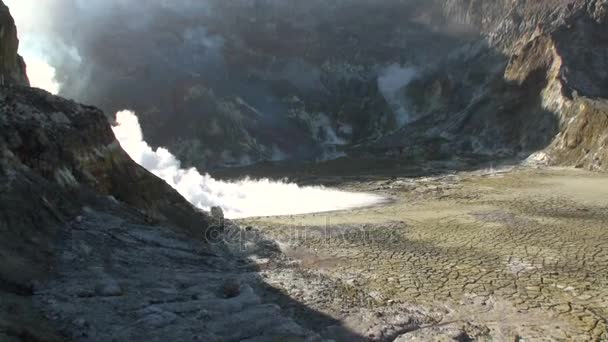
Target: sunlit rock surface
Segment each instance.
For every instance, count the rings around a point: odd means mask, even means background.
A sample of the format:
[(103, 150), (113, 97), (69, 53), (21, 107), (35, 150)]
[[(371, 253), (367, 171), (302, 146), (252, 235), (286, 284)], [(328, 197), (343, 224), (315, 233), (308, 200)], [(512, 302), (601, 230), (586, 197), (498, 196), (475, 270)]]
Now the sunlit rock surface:
[(521, 159), (542, 150), (545, 163), (583, 167), (596, 170), (607, 170), (606, 153), (606, 110), (608, 102), (605, 87), (608, 81), (606, 58), (608, 52), (605, 1), (553, 1), (491, 2), (477, 1), (465, 12), (458, 15), (467, 23), (479, 28), (485, 38), (455, 50), (445, 60), (405, 87), (401, 94), (419, 120), (369, 145), (370, 150), (414, 159), (440, 159), (458, 155), (488, 156), (493, 159), (515, 157)]

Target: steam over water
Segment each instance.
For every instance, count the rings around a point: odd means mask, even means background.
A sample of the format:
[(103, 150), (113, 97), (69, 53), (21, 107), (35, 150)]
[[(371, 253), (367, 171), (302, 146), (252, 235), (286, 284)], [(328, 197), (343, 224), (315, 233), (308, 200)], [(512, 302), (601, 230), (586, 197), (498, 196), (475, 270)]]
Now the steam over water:
[(193, 204), (202, 209), (208, 210), (213, 206), (221, 206), (227, 218), (239, 218), (259, 216), (268, 216), (333, 211), (373, 205), (384, 201), (382, 197), (370, 194), (345, 192), (326, 188), (321, 186), (313, 186), (301, 187), (293, 183), (279, 182), (266, 179), (254, 180), (248, 178), (234, 182), (227, 182), (216, 180), (208, 174), (201, 174), (195, 168), (187, 169), (181, 168), (180, 161), (167, 150), (163, 148), (153, 150), (144, 140), (137, 116), (132, 111), (121, 111), (116, 114), (117, 125), (113, 129), (116, 136), (124, 150), (138, 163), (159, 177), (163, 179)]
[[(221, 206), (227, 218), (240, 218), (258, 216), (268, 216), (333, 211), (373, 205), (385, 201), (382, 197), (370, 194), (345, 192), (318, 186), (301, 187), (293, 183), (279, 182), (266, 179), (254, 180), (248, 179), (232, 182), (219, 181), (206, 174), (202, 174), (195, 169), (183, 169), (179, 160), (165, 148), (152, 149), (144, 140), (137, 116), (132, 111), (122, 111), (116, 114), (117, 127), (112, 128), (121, 145), (136, 162), (164, 180), (194, 205), (207, 211), (213, 206)], [(27, 35), (23, 35), (21, 41), (20, 52), (26, 60), (28, 77), (32, 86), (44, 89), (54, 94), (58, 93), (62, 84), (57, 80), (56, 70), (47, 61), (48, 51), (33, 40)], [(37, 22), (31, 18), (37, 12), (33, 10), (34, 2), (6, 1), (16, 18), (22, 32), (29, 32)]]
[[(247, 178), (236, 182), (227, 182), (216, 180), (208, 174), (202, 174), (194, 168), (183, 169), (179, 160), (165, 148), (152, 149), (144, 140), (137, 116), (132, 111), (121, 111), (116, 114), (117, 125), (113, 130), (123, 149), (138, 163), (157, 176), (163, 179), (196, 207), (207, 210), (214, 206), (220, 206), (227, 217), (232, 219), (259, 216), (270, 216), (334, 211), (374, 205), (384, 201), (383, 197), (362, 193), (352, 193), (330, 189), (320, 186), (301, 187), (293, 183), (280, 182), (267, 179), (252, 180)], [(43, 61), (31, 57), (26, 59), (28, 63), (28, 76), (32, 85), (57, 94), (60, 85), (55, 81), (55, 70)]]

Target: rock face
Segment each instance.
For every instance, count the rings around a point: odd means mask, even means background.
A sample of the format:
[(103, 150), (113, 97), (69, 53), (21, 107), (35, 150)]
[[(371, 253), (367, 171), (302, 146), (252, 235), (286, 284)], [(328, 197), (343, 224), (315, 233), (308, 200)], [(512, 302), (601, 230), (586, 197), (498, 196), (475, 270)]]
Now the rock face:
[[(522, 55), (532, 60), (537, 58), (528, 46), (535, 44), (537, 40), (547, 40), (553, 57), (544, 59), (551, 62), (546, 76), (552, 80), (545, 89), (542, 95), (543, 101), (547, 103), (547, 107), (559, 116), (561, 127), (559, 134), (548, 149), (553, 163), (572, 165), (598, 170), (608, 170), (608, 86), (608, 1), (596, 1), (595, 2), (577, 3), (563, 24), (543, 33), (539, 38), (532, 39), (522, 49)], [(516, 61), (513, 61), (508, 71), (522, 67)]]
[(402, 90), (402, 99), (417, 118), (415, 122), (373, 144), (373, 148), (410, 157), (424, 158), (430, 156), (440, 158), (455, 155), (487, 155), (491, 158), (514, 156), (524, 158), (537, 151), (534, 157), (547, 163), (583, 167), (596, 170), (608, 170), (606, 151), (608, 93), (606, 93), (608, 48), (605, 1), (532, 1), (504, 2), (476, 1), (465, 7), (463, 2), (453, 1), (447, 8), (454, 17), (482, 33), (482, 39), (462, 47)]
[[(520, 88), (533, 79), (540, 79), (544, 84), (536, 96), (541, 105), (541, 109), (552, 114), (558, 125), (555, 136), (547, 135), (551, 142), (545, 151), (549, 162), (562, 165), (569, 165), (599, 170), (608, 170), (607, 139), (608, 94), (606, 86), (608, 82), (608, 27), (606, 23), (608, 2), (600, 1), (564, 1), (553, 11), (552, 16), (538, 21), (535, 30), (527, 32), (511, 46), (508, 63), (504, 73), (504, 79)], [(546, 125), (537, 127), (546, 135), (542, 130)]]
[(114, 136), (106, 118), (101, 111), (93, 107), (84, 106), (49, 94), (41, 90), (17, 86), (3, 88), (0, 101), (2, 136), (0, 142), (0, 149), (3, 154), (2, 164), (3, 174), (18, 178), (21, 172), (33, 173), (68, 194), (80, 192), (84, 189), (103, 195), (112, 196), (117, 200), (140, 209), (155, 219), (169, 221), (179, 226), (187, 228), (194, 232), (199, 232), (206, 227), (207, 216), (198, 211), (167, 184), (138, 165), (123, 151)]
[(61, 241), (68, 232), (60, 227), (77, 216), (84, 206), (104, 208), (114, 202), (131, 206), (132, 215), (139, 216), (144, 213), (149, 221), (164, 222), (191, 236), (201, 237), (208, 225), (207, 215), (198, 211), (164, 182), (151, 174), (131, 160), (115, 139), (108, 122), (101, 111), (53, 96), (41, 90), (15, 85), (0, 88), (0, 204), (0, 253), (4, 262), (0, 266), (0, 291), (28, 293), (32, 281), (53, 273), (53, 264), (58, 252), (57, 241)]
[(0, 57), (0, 85), (11, 84), (30, 85), (25, 72), (25, 64), (23, 60), (18, 54), (18, 47), (19, 43), (16, 30), (15, 23), (7, 7), (2, 3), (0, 3), (0, 38), (1, 42)]

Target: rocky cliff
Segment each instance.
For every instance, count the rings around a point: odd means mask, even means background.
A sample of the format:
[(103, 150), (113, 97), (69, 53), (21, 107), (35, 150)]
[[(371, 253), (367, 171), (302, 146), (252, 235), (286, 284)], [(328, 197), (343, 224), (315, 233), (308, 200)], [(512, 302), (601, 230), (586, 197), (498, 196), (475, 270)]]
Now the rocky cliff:
[(104, 114), (96, 108), (82, 105), (49, 94), (41, 90), (16, 85), (4, 87), (0, 99), (2, 136), (0, 141), (3, 174), (12, 179), (19, 179), (22, 173), (36, 175), (37, 179), (61, 190), (62, 193), (75, 195), (85, 191), (112, 197), (119, 201), (138, 208), (154, 219), (171, 222), (194, 232), (200, 232), (205, 226), (205, 215), (198, 211), (167, 184), (132, 161), (119, 145)]
[(486, 2), (482, 1), (462, 2), (446, 2), (447, 14), (481, 33), (480, 39), (465, 45), (431, 68), (401, 91), (401, 99), (416, 116), (416, 121), (372, 145), (379, 150), (416, 158), (436, 157), (441, 158), (456, 155), (485, 155), (492, 159), (499, 157), (514, 157), (525, 158), (531, 154), (534, 161), (562, 165), (568, 165), (600, 170), (608, 170), (605, 149), (606, 143), (607, 59), (606, 1), (552, 1)]
[(190, 341), (284, 340), (319, 340), (315, 333), (300, 326), (285, 314), (279, 306), (264, 301), (253, 288), (264, 286), (255, 273), (255, 268), (223, 245), (210, 243), (220, 240), (210, 240), (210, 221), (207, 214), (196, 209), (163, 181), (133, 162), (116, 141), (106, 117), (100, 110), (54, 96), (42, 90), (13, 84), (0, 88), (0, 261), (0, 341), (25, 342), (146, 340), (151, 341), (181, 340)]
[[(540, 28), (536, 35), (524, 42), (517, 55), (512, 58), (505, 74), (505, 78), (517, 81), (521, 79), (521, 75), (532, 72), (534, 66), (545, 71), (548, 82), (541, 95), (545, 107), (558, 116), (560, 124), (559, 133), (546, 151), (551, 163), (577, 166), (597, 170), (608, 170), (608, 83), (608, 2), (604, 1), (574, 2), (564, 15), (563, 22), (551, 25), (547, 28)], [(537, 49), (544, 45), (548, 52), (540, 56)]]
[(25, 64), (22, 58), (18, 55), (17, 51), (19, 43), (16, 30), (15, 23), (7, 7), (2, 3), (0, 3), (0, 39), (2, 39), (2, 46), (0, 52), (0, 85), (11, 84), (29, 85), (29, 83), (25, 71)]

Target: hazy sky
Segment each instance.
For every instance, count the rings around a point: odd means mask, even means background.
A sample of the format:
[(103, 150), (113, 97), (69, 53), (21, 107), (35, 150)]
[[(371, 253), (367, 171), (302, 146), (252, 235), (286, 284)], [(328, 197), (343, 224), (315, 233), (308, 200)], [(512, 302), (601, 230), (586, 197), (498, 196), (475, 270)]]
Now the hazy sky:
[[(16, 21), (20, 42), (20, 53), (25, 59), (28, 66), (28, 75), (32, 85), (43, 88), (55, 93), (59, 90), (59, 83), (65, 84), (69, 78), (71, 90), (91, 82), (85, 70), (100, 61), (107, 62), (108, 55), (113, 59), (120, 57), (118, 53), (105, 51), (102, 46), (105, 38), (114, 37), (109, 27), (119, 32), (126, 31), (144, 32), (146, 36), (158, 33), (149, 27), (157, 15), (164, 12), (179, 13), (183, 19), (193, 15), (200, 15), (206, 12), (207, 0), (149, 0), (143, 1), (121, 0), (4, 0)], [(129, 43), (136, 44), (151, 39), (140, 39)], [(84, 59), (80, 56), (86, 56), (86, 65), (81, 65)], [(54, 68), (59, 72), (56, 76)], [(74, 96), (74, 90), (69, 94)]]

